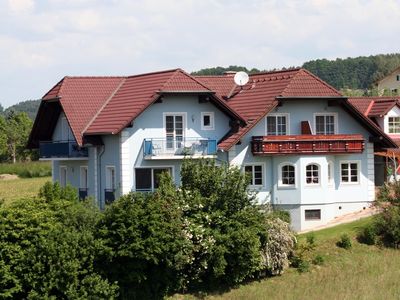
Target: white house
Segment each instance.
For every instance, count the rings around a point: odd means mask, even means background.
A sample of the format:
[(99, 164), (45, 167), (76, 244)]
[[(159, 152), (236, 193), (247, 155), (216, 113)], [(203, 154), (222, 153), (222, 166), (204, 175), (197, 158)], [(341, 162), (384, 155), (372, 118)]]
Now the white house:
[(179, 69), (124, 77), (65, 77), (44, 96), (29, 139), (29, 148), (40, 148), (40, 159), (53, 161), (53, 179), (64, 185), (68, 183), (77, 188), (81, 197), (94, 196), (100, 207), (131, 191), (151, 191), (158, 187), (158, 173), (165, 171), (170, 172), (176, 184), (180, 184), (180, 168), (183, 157), (189, 155), (194, 158), (207, 157), (240, 167), (251, 175), (250, 189), (258, 190), (258, 203), (268, 203), (291, 212), (293, 229), (303, 230), (324, 224), (338, 216), (368, 207), (374, 199), (374, 150), (397, 147), (393, 140), (335, 89), (304, 69), (296, 69), (250, 75), (250, 81), (242, 87), (235, 86), (232, 74), (220, 76), (192, 76)]
[(383, 78), (376, 82), (377, 87), (380, 94), (383, 94), (385, 90), (390, 91), (391, 95), (400, 95), (400, 66), (395, 69), (389, 74)]

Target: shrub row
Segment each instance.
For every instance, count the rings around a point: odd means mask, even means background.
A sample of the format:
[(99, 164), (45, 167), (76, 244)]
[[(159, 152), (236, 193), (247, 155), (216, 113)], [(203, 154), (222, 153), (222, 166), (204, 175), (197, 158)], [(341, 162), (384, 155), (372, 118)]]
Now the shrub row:
[(247, 192), (247, 180), (238, 169), (219, 167), (208, 161), (192, 162), (187, 160), (182, 167), (182, 185), (180, 189), (175, 188), (169, 176), (165, 174), (161, 176), (159, 189), (153, 193), (132, 193), (122, 197), (106, 208), (104, 212), (100, 212), (88, 202), (79, 202), (74, 191), (69, 188), (63, 189), (57, 184), (46, 184), (42, 189), (38, 198), (17, 201), (9, 206), (0, 208), (0, 298), (85, 298), (158, 299), (172, 292), (216, 287), (222, 285), (234, 285), (250, 278), (281, 273), (287, 266), (295, 241), (294, 235), (290, 230), (288, 224), (269, 212), (259, 210), (253, 205), (254, 195)]

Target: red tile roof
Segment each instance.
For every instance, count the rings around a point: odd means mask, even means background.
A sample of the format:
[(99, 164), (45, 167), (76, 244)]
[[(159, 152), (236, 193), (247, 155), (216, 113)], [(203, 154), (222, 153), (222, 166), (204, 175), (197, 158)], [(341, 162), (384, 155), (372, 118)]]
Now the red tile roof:
[(60, 98), (60, 103), (70, 125), (72, 131), (78, 143), (81, 146), (84, 129), (96, 114), (102, 105), (112, 94), (119, 86), (124, 81), (124, 77), (65, 77), (43, 97), (44, 101), (52, 99), (56, 97)]
[[(277, 97), (285, 97), (289, 98), (296, 97), (343, 97), (340, 93), (317, 77), (304, 69), (293, 69), (288, 70), (260, 73), (250, 75), (249, 82), (241, 88), (236, 87), (231, 98), (227, 100), (230, 106), (241, 114), (245, 118), (248, 123), (244, 128), (240, 128), (238, 132), (229, 134), (219, 143), (219, 147), (225, 150), (229, 150), (245, 134), (262, 118), (275, 107), (278, 103)], [(230, 76), (197, 76), (197, 78), (215, 91), (220, 97), (227, 96), (232, 89), (233, 85), (233, 78)]]
[[(77, 142), (82, 146), (83, 140), (83, 135), (117, 134), (154, 102), (164, 93), (207, 93), (215, 104), (228, 114), (232, 118), (240, 121), (242, 126), (235, 132), (228, 133), (218, 144), (221, 149), (228, 150), (261, 119), (276, 106), (281, 98), (299, 98), (306, 97), (343, 98), (340, 93), (317, 77), (303, 69), (296, 69), (252, 74), (248, 83), (242, 87), (235, 87), (233, 83), (233, 76), (192, 76), (180, 69), (170, 70), (125, 77), (66, 77), (54, 86), (43, 98), (44, 102), (58, 97), (61, 106), (66, 115)], [(361, 113), (359, 118), (366, 122), (372, 122)], [(35, 138), (31, 136), (30, 142)], [(231, 94), (229, 99), (226, 97)]]
[(395, 97), (391, 96), (392, 97), (388, 97), (353, 97), (349, 98), (349, 101), (362, 113), (367, 116), (371, 117), (382, 116), (388, 113), (395, 105), (399, 105), (400, 101), (400, 96)]

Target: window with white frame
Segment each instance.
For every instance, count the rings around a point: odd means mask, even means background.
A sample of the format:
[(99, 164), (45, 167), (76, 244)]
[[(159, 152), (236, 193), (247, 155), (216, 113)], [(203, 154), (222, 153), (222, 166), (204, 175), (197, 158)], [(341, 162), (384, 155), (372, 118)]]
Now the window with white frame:
[(114, 191), (116, 188), (116, 177), (115, 166), (106, 166), (106, 189), (112, 191), (110, 190)]
[(328, 178), (328, 184), (333, 184), (334, 182), (334, 169), (333, 162), (331, 161), (329, 161), (327, 166)]
[(291, 164), (285, 164), (280, 166), (280, 185), (285, 186), (295, 186), (295, 166)]
[(359, 183), (359, 171), (360, 173), (359, 167), (359, 163), (357, 162), (352, 161), (348, 162), (341, 162), (340, 167), (341, 165), (341, 182), (344, 183)]
[(165, 172), (166, 172), (172, 175), (172, 168), (170, 167), (159, 167), (155, 168), (136, 168), (135, 171), (135, 185), (136, 191), (153, 191), (159, 187), (160, 179), (161, 174)]
[(204, 130), (214, 130), (214, 112), (201, 112), (201, 129)]
[(320, 182), (319, 173), (320, 175), (319, 166), (318, 164), (310, 164), (306, 166), (306, 184), (311, 185), (318, 185)]
[(88, 187), (88, 167), (86, 166), (80, 166), (80, 189), (87, 189)]
[(184, 138), (185, 122), (185, 113), (164, 113), (164, 119), (166, 135), (166, 149), (172, 151), (177, 149), (182, 148)]
[(388, 127), (389, 133), (396, 134), (400, 133), (400, 117), (388, 117)]
[(273, 114), (266, 117), (266, 134), (269, 135), (287, 135), (288, 133), (288, 117), (289, 119), (288, 114)]
[(67, 183), (67, 167), (65, 166), (60, 166), (59, 169), (59, 182), (61, 187), (66, 187)]
[(263, 185), (263, 166), (261, 165), (246, 165), (245, 168), (245, 172), (247, 175), (250, 181), (250, 183), (248, 183), (252, 186), (259, 186)]
[(337, 124), (335, 123), (337, 122), (336, 118), (336, 114), (315, 114), (315, 132), (316, 134), (325, 135), (335, 134), (336, 132), (336, 128)]

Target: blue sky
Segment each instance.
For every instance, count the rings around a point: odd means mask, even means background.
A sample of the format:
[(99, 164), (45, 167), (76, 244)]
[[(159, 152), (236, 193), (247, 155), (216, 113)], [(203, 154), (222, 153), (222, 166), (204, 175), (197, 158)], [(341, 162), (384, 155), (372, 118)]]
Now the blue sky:
[(305, 61), (320, 58), (330, 59), (382, 53), (400, 52), (400, 0), (371, 1), (365, 0), (336, 0), (332, 1), (312, 0), (297, 1), (225, 0), (164, 0), (152, 1), (130, 0), (0, 0), (0, 103), (5, 107), (24, 100), (39, 98), (65, 75), (127, 75), (179, 67), (189, 72), (207, 67), (237, 65), (267, 69), (301, 65)]

